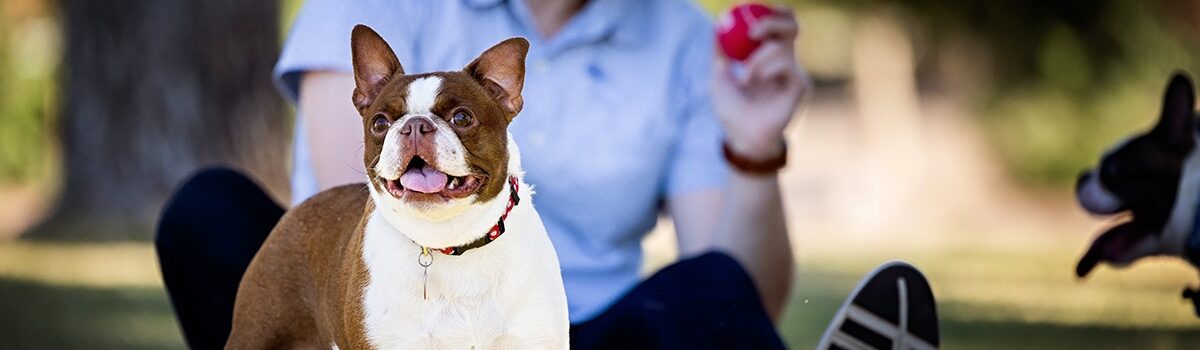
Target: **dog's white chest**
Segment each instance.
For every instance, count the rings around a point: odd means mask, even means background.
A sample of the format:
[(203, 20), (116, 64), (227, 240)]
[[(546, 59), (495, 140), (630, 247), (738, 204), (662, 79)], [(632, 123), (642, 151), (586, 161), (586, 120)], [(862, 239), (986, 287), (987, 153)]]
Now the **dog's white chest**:
[[(536, 347), (537, 342), (560, 338), (565, 345), (565, 300), (554, 300), (555, 292), (562, 299), (561, 281), (557, 273), (557, 260), (543, 261), (536, 255), (529, 260), (513, 257), (510, 251), (536, 235), (507, 235), (483, 248), (471, 251), (461, 256), (447, 256), (435, 253), (427, 272), (418, 264), (419, 248), (378, 217), (371, 217), (366, 227), (363, 248), (363, 257), (368, 269), (369, 279), (363, 302), (365, 314), (364, 324), (370, 344), (379, 349), (510, 349)], [(547, 279), (543, 270), (530, 268), (539, 264), (553, 264), (554, 275)], [(542, 330), (562, 328), (560, 337)], [(511, 226), (526, 226), (513, 222)]]
[(503, 327), (507, 312), (500, 306), (494, 303), (483, 302), (479, 299), (450, 301), (444, 300), (424, 300), (400, 297), (389, 299), (368, 297), (368, 304), (385, 308), (376, 313), (367, 312), (366, 327), (371, 343), (380, 349), (483, 349), (510, 348), (502, 344)]

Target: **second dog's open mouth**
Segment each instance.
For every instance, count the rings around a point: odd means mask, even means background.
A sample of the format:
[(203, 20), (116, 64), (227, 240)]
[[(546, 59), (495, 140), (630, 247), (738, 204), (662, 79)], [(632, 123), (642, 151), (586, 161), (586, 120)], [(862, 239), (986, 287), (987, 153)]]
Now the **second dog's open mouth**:
[(404, 171), (398, 179), (390, 180), (384, 179), (386, 189), (393, 197), (401, 199), (424, 200), (458, 198), (466, 197), (478, 190), (485, 180), (485, 176), (472, 174), (463, 176), (451, 176), (441, 171), (418, 156), (411, 159)]

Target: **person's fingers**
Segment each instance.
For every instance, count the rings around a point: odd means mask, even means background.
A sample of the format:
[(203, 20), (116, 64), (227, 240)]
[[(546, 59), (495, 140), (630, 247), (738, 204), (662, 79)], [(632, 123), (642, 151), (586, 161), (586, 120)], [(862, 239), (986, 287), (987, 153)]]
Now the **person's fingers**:
[(781, 10), (776, 10), (775, 14), (763, 17), (751, 24), (749, 35), (751, 39), (765, 41), (780, 41), (793, 42), (798, 35), (799, 31), (799, 24), (789, 8)]
[(788, 52), (786, 52), (784, 46), (776, 42), (764, 42), (743, 62), (744, 65), (751, 68), (760, 65), (764, 62), (772, 60), (775, 60), (788, 55)]
[(796, 79), (794, 75), (794, 70), (791, 63), (783, 60), (771, 60), (762, 63), (758, 70), (754, 71), (751, 77), (750, 81), (755, 84), (766, 84), (781, 87), (788, 87), (792, 86)]
[(711, 71), (710, 81), (714, 83), (721, 82), (731, 82), (739, 86), (745, 85), (746, 79), (745, 74), (735, 74), (732, 68), (732, 64), (718, 45), (714, 45), (712, 67)]
[(781, 45), (774, 43), (766, 43), (759, 48), (746, 62), (747, 74), (748, 82), (756, 84), (772, 82), (786, 82), (791, 76), (795, 63), (791, 55), (784, 51)]

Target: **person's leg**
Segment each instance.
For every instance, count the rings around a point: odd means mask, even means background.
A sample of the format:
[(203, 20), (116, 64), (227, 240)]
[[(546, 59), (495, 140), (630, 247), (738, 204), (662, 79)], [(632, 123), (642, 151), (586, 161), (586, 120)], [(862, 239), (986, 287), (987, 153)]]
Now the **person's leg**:
[(284, 211), (252, 181), (236, 171), (224, 168), (211, 168), (197, 173), (183, 184), (167, 203), (158, 226), (155, 242), (164, 282), (188, 345), (193, 349), (217, 349), (223, 347), (230, 331), (234, 301), (241, 277), (253, 257)]
[(599, 317), (571, 327), (571, 349), (781, 349), (785, 347), (764, 308), (751, 278), (733, 258), (721, 253), (709, 253), (680, 261), (662, 270), (641, 283)]

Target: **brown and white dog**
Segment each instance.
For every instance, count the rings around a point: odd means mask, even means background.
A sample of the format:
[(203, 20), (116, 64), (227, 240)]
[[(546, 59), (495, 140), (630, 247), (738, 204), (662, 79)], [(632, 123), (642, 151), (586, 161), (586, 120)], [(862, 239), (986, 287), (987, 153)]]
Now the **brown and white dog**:
[(528, 41), (520, 38), (508, 39), (485, 51), (462, 71), (406, 75), (389, 45), (369, 27), (358, 25), (351, 34), (356, 88), (352, 99), (363, 119), (368, 184), (348, 185), (323, 192), (287, 212), (249, 266), (238, 291), (232, 332), (227, 349), (295, 348), (388, 349), (559, 349), (568, 347), (568, 311), (557, 257), (531, 200), (532, 190), (523, 182), (519, 152), (506, 128), (522, 108), (521, 94)]

